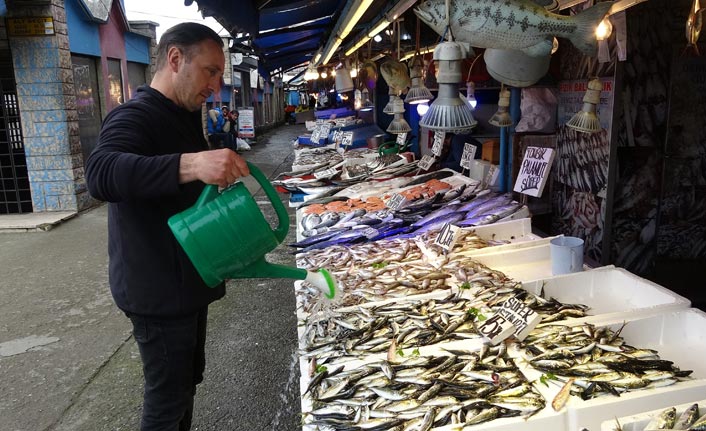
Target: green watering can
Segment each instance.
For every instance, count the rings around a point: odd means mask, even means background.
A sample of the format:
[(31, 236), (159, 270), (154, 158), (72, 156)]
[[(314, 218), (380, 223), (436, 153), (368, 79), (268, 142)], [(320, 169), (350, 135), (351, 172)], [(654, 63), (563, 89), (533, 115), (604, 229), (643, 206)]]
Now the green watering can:
[(257, 167), (248, 163), (251, 174), (263, 188), (277, 214), (279, 226), (273, 230), (263, 215), (248, 189), (241, 181), (219, 192), (216, 185), (207, 185), (197, 201), (193, 206), (169, 218), (168, 225), (204, 281), (211, 288), (229, 278), (288, 278), (308, 281), (320, 290), (328, 299), (333, 299), (337, 293), (336, 282), (327, 270), (309, 271), (303, 269), (270, 263), (265, 260), (265, 255), (277, 247), (286, 237), (289, 227), (289, 217), (286, 210), (269, 181)]

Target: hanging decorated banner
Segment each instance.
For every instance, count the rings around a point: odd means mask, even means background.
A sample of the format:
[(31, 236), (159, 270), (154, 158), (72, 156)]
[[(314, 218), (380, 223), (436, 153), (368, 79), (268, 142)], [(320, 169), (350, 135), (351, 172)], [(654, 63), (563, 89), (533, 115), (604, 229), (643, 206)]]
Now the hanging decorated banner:
[(434, 163), (435, 162), (435, 158), (429, 155), (426, 155), (422, 157), (422, 158), (418, 163), (419, 170), (420, 169), (425, 171), (429, 170)]
[(460, 230), (458, 226), (453, 225), (447, 222), (442, 228), (437, 236), (435, 240), (435, 244), (438, 245), (448, 252), (452, 250), (458, 236), (457, 235)]
[(460, 163), (460, 166), (465, 169), (469, 169), (469, 171), (471, 167), (471, 163), (475, 158), (475, 154), (477, 150), (476, 146), (470, 143), (465, 143)]
[(541, 147), (532, 147), (530, 146), (526, 148), (525, 153), (513, 191), (536, 197), (540, 197), (546, 184), (555, 153), (553, 149)]
[(433, 145), (431, 150), (432, 154), (438, 157), (440, 157), (442, 152), (445, 133), (444, 131), (436, 131), (434, 134), (434, 140)]

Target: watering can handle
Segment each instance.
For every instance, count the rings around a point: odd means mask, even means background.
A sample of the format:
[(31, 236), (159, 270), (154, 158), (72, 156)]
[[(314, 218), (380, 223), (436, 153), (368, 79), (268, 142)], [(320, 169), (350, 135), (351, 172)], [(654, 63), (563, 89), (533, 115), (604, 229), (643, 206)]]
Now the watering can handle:
[[(286, 209), (279, 199), (278, 194), (271, 184), (268, 178), (254, 165), (247, 161), (247, 164), (251, 174), (262, 187), (273, 206), (277, 214), (279, 225), (273, 232), (279, 243), (282, 242), (288, 233), (289, 225), (289, 216)], [(205, 205), (219, 195), (218, 187), (215, 185), (207, 185), (198, 199), (195, 205), (197, 208)]]

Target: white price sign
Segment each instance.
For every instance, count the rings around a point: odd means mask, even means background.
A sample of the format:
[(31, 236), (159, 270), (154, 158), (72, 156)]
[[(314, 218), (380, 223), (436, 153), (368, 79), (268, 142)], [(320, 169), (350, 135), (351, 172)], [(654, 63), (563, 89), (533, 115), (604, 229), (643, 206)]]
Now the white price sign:
[(475, 159), (475, 154), (477, 150), (476, 146), (470, 143), (465, 143), (464, 148), (461, 159), (460, 164), (461, 167), (470, 170), (471, 166), (471, 162)]
[(436, 131), (434, 135), (434, 140), (433, 145), (431, 151), (436, 157), (441, 156), (445, 134), (445, 132), (441, 131)]
[(314, 128), (310, 139), (312, 144), (318, 144), (320, 139), (321, 131), (321, 130), (320, 126), (315, 126), (315, 128)]
[(541, 147), (527, 147), (513, 191), (536, 197), (540, 197), (546, 184), (555, 153), (553, 149)]
[(352, 144), (353, 138), (353, 133), (354, 132), (350, 131), (348, 132), (344, 132), (343, 134), (342, 141), (341, 145), (345, 148), (346, 148)]
[(331, 123), (326, 123), (321, 125), (320, 134), (320, 139), (327, 139), (332, 125)]
[(328, 178), (330, 178), (338, 174), (338, 170), (334, 168), (330, 168), (323, 171), (317, 172), (314, 173), (314, 177), (317, 179)]
[(387, 207), (393, 210), (396, 210), (402, 207), (406, 200), (404, 196), (400, 194), (396, 193), (394, 193), (389, 199), (386, 203)]
[(343, 133), (341, 130), (336, 130), (333, 135), (333, 141), (336, 143), (340, 143), (342, 139)]
[(407, 136), (407, 132), (405, 132), (397, 135), (396, 139), (396, 143), (400, 146), (402, 146), (405, 144)]
[(431, 156), (427, 155), (426, 155), (419, 161), (418, 166), (419, 168), (425, 171), (429, 170), (432, 165), (434, 164), (435, 158)]
[(478, 330), (484, 341), (492, 345), (497, 345), (514, 334), (515, 330), (514, 325), (498, 313), (485, 320), (481, 325), (478, 326)]
[(361, 232), (366, 238), (371, 239), (379, 235), (380, 234), (378, 230), (371, 227), (367, 227), (369, 228), (366, 228)]
[(525, 305), (518, 299), (513, 297), (503, 303), (498, 313), (501, 316), (515, 327), (514, 335), (521, 341), (540, 323), (541, 319), (540, 315)]
[(498, 178), (499, 172), (498, 166), (496, 165), (491, 165), (487, 174), (485, 178), (484, 179), (483, 183), (485, 186), (494, 185), (496, 182)]
[(460, 230), (460, 228), (449, 223), (446, 223), (442, 228), (435, 240), (435, 244), (439, 245), (441, 247), (448, 252), (452, 250), (457, 239), (457, 235)]

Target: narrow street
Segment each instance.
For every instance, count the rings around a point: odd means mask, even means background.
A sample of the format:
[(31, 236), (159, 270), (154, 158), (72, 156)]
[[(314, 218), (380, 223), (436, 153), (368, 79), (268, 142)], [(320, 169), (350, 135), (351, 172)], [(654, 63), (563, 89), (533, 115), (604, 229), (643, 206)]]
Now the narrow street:
[[(107, 277), (107, 206), (102, 206), (76, 216), (46, 232), (0, 233), (0, 374), (0, 415), (3, 419), (0, 430), (15, 431), (63, 431), (138, 430), (142, 395), (141, 364), (128, 319), (115, 307), (109, 291)], [(248, 279), (229, 282), (227, 296), (210, 307), (206, 375), (197, 392), (193, 430), (273, 430), (284, 431), (300, 429), (299, 370), (296, 354), (297, 339), (293, 280)], [(303, 125), (280, 127), (264, 134), (244, 157), (259, 167), (270, 178), (291, 168), (293, 152), (291, 140), (305, 131)], [(275, 222), (274, 212), (254, 180), (247, 178), (246, 182), (269, 221)], [(268, 255), (268, 261), (294, 265), (294, 256), (285, 246)], [(294, 237), (294, 211), (290, 209), (290, 238)], [(285, 204), (288, 194), (280, 196)]]

